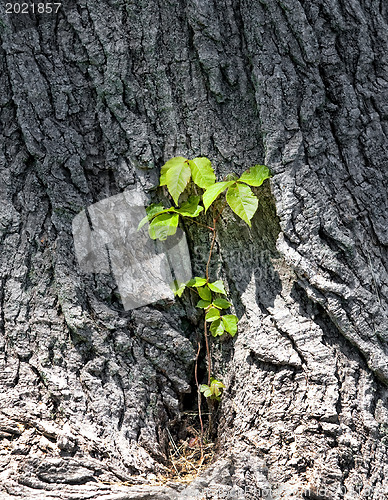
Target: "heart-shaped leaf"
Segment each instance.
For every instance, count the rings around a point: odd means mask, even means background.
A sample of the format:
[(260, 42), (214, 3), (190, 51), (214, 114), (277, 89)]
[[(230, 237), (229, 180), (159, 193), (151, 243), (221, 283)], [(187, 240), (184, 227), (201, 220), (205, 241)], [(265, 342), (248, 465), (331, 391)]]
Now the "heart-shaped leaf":
[(231, 209), (243, 220), (251, 227), (251, 220), (258, 207), (258, 201), (256, 197), (248, 186), (244, 184), (237, 183), (233, 186), (229, 187), (227, 192), (226, 199)]

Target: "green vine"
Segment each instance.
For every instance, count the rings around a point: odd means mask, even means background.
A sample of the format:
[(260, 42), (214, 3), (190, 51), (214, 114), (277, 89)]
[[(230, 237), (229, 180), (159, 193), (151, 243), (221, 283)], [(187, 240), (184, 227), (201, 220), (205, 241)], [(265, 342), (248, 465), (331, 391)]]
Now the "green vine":
[[(204, 277), (196, 277), (185, 283), (175, 283), (174, 295), (181, 297), (187, 288), (192, 291), (199, 297), (196, 307), (204, 310), (204, 334), (207, 362), (207, 384), (199, 384), (197, 372), (201, 343), (199, 338), (195, 367), (195, 376), (198, 393), (198, 406), (202, 438), (203, 436), (203, 427), (201, 415), (201, 392), (207, 399), (208, 403), (220, 400), (224, 387), (223, 383), (212, 377), (212, 362), (210, 352), (208, 330), (214, 338), (227, 333), (233, 337), (237, 332), (238, 326), (237, 315), (225, 313), (232, 305), (227, 299), (227, 294), (222, 280), (211, 281), (209, 277), (209, 268), (217, 234), (217, 224), (224, 209), (228, 207), (250, 227), (252, 218), (258, 208), (258, 199), (249, 186), (259, 187), (270, 175), (269, 169), (262, 165), (256, 165), (247, 170), (238, 178), (232, 174), (222, 181), (218, 183), (209, 158), (201, 157), (190, 160), (183, 157), (174, 157), (165, 163), (161, 170), (159, 187), (165, 185), (176, 206), (166, 208), (161, 204), (153, 204), (146, 208), (146, 215), (140, 223), (138, 229), (148, 222), (149, 235), (153, 239), (165, 240), (169, 236), (175, 234), (181, 217), (207, 229), (212, 234)], [(191, 195), (179, 206), (179, 199), (189, 185), (191, 179), (197, 192), (201, 194)], [(215, 202), (226, 190), (225, 199), (220, 208), (215, 206)], [(211, 223), (206, 215), (210, 207), (212, 208)], [(197, 220), (201, 215), (203, 220)]]

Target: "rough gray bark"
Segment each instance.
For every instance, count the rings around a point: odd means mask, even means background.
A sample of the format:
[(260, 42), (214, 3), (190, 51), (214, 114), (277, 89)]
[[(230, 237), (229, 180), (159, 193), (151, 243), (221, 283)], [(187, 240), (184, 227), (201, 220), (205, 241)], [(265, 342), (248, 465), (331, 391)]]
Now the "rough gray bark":
[[(1, 333), (0, 498), (72, 499), (257, 498), (261, 489), (272, 487), (274, 498), (299, 498), (304, 489), (315, 499), (383, 499), (388, 489), (387, 454), (388, 395), (387, 300), (387, 206), (388, 26), (386, 2), (375, 0), (247, 0), (147, 2), (81, 0), (61, 10), (56, 22), (47, 21), (21, 30), (18, 19), (1, 15), (1, 185)], [(165, 428), (179, 429), (184, 398), (193, 390), (193, 365), (197, 316), (190, 304), (161, 304), (124, 313), (110, 276), (82, 274), (75, 259), (70, 222), (84, 207), (136, 185), (145, 191), (157, 183), (160, 165), (175, 155), (210, 157), (220, 177), (232, 169), (238, 173), (255, 163), (267, 163), (274, 175), (264, 193), (251, 232), (230, 215), (219, 236), (216, 263), (227, 281), (242, 325), (235, 340), (213, 345), (216, 372), (228, 386), (218, 412), (218, 452), (214, 465), (190, 485), (150, 486), (155, 473), (164, 469), (168, 439)], [(201, 272), (204, 257), (202, 247), (191, 242), (195, 271)]]

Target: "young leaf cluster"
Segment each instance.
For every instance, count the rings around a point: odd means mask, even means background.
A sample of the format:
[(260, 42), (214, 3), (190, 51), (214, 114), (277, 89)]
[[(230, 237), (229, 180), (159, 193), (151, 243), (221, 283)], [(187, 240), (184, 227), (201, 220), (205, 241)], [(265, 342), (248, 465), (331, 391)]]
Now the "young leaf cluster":
[(222, 392), (225, 387), (221, 382), (212, 377), (211, 377), (210, 381), (210, 385), (202, 384), (201, 383), (200, 390), (204, 395), (206, 398), (210, 398), (210, 399), (219, 401), (221, 397), (222, 393)]
[(192, 196), (178, 208), (172, 207), (168, 208), (164, 208), (162, 204), (152, 204), (146, 208), (146, 215), (140, 222), (138, 226), (138, 230), (142, 228), (149, 221), (149, 236), (153, 239), (165, 240), (170, 235), (175, 234), (178, 226), (180, 216), (195, 218), (205, 209), (199, 205), (200, 200), (200, 196)]
[[(226, 310), (230, 308), (232, 304), (223, 297), (218, 297), (218, 295), (227, 295), (225, 289), (223, 281), (219, 280), (211, 283), (204, 278), (199, 277), (195, 277), (185, 284), (181, 284), (179, 288), (175, 291), (175, 295), (181, 296), (186, 288), (190, 288), (197, 293), (200, 299), (197, 303), (196, 307), (204, 309), (205, 313), (205, 321), (210, 324), (210, 331), (213, 337), (220, 336), (225, 332), (229, 333), (233, 337), (237, 332), (238, 317), (232, 314), (221, 314)], [(212, 296), (216, 293), (216, 297)]]
[[(139, 223), (139, 230), (145, 223), (149, 222), (149, 233), (151, 238), (163, 240), (176, 232), (180, 217), (197, 218), (203, 211), (207, 212), (209, 208), (222, 193), (226, 190), (226, 202), (235, 214), (251, 227), (251, 220), (258, 207), (258, 200), (249, 186), (260, 186), (270, 175), (269, 169), (263, 165), (255, 165), (242, 174), (240, 178), (217, 182), (210, 160), (204, 157), (199, 157), (192, 160), (182, 157), (174, 157), (162, 166), (159, 186), (166, 186), (176, 206), (167, 208), (160, 204), (153, 204), (146, 208), (146, 217)], [(195, 185), (204, 190), (202, 196), (191, 196), (179, 208), (178, 203), (181, 195), (189, 184), (190, 178)]]

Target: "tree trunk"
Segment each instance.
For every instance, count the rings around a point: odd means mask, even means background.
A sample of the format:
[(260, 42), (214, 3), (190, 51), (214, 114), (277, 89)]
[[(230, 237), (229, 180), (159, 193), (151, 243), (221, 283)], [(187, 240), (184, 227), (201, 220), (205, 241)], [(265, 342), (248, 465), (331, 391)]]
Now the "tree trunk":
[[(198, 499), (301, 498), (302, 492), (310, 499), (384, 499), (388, 490), (387, 457), (388, 435), (387, 212), (388, 20), (386, 3), (380, 0), (244, 0), (149, 2), (81, 0), (62, 4), (57, 15), (41, 15), (38, 21), (20, 14), (1, 15), (1, 204), (0, 213), (1, 247), (0, 495), (2, 499)], [(124, 311), (111, 274), (83, 272), (75, 257), (71, 220), (86, 207), (133, 188), (146, 192), (157, 183), (161, 165), (172, 156), (208, 156), (221, 179), (229, 171), (239, 173), (258, 162), (268, 165), (273, 174), (270, 184), (258, 191), (261, 200), (251, 231), (230, 214), (225, 217), (217, 241), (213, 271), (226, 280), (240, 321), (236, 338), (212, 342), (215, 373), (227, 387), (215, 415), (216, 445), (214, 462), (188, 486), (177, 481), (155, 486), (158, 474), (167, 475), (169, 442), (190, 436), (185, 411), (195, 411), (194, 363), (199, 316), (187, 299)], [(188, 229), (194, 274), (204, 273), (204, 237)]]

